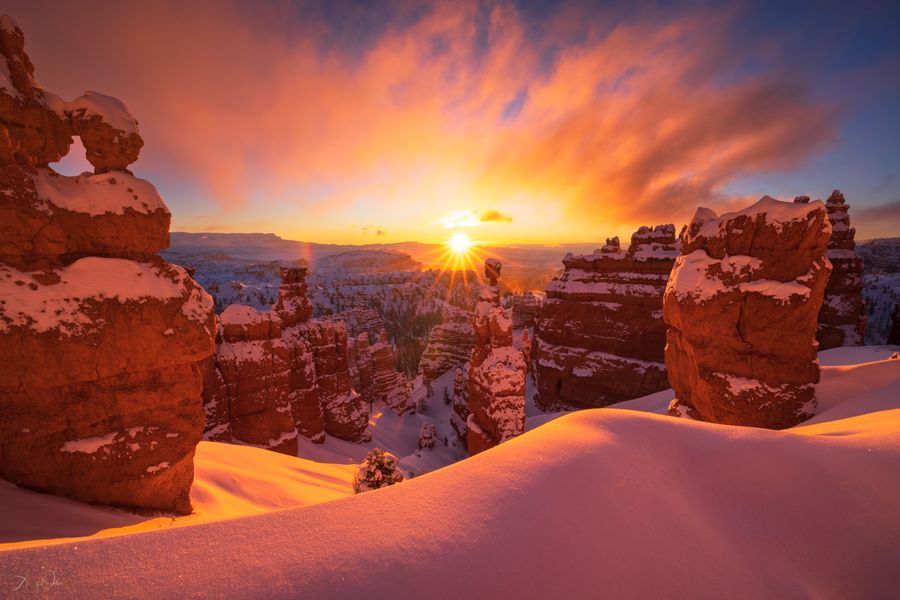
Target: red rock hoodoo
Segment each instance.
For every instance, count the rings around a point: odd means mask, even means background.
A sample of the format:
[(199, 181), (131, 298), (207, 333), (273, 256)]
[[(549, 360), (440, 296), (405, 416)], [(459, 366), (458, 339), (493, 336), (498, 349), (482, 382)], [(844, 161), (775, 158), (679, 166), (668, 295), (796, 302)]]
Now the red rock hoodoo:
[(468, 376), (471, 364), (467, 361), (462, 367), (458, 367), (455, 371), (453, 390), (452, 408), (451, 417), (451, 425), (459, 438), (464, 442), (466, 441), (467, 420), (470, 413), (469, 409)]
[(236, 440), (292, 455), (298, 452), (298, 433), (317, 443), (324, 442), (324, 431), (350, 441), (361, 439), (367, 424), (368, 412), (364, 401), (351, 389), (346, 328), (343, 322), (310, 320), (312, 309), (308, 299), (305, 268), (286, 268), (281, 271), (282, 280), (278, 300), (271, 310), (261, 312), (245, 305), (232, 304), (219, 316), (219, 332), (214, 364), (208, 367), (205, 376), (204, 401), (207, 417), (207, 438), (217, 440)]
[[(14, 483), (84, 501), (189, 513), (194, 451), (203, 431), (201, 362), (212, 354), (214, 323), (212, 298), (183, 270), (154, 255), (168, 246), (169, 211), (151, 183), (134, 177), (126, 168), (137, 159), (142, 143), (135, 120), (120, 101), (91, 92), (70, 103), (40, 88), (33, 79), (33, 66), (24, 51), (24, 35), (10, 17), (0, 17), (0, 205), (0, 393), (0, 476)], [(70, 177), (59, 175), (48, 167), (68, 152), (73, 134), (80, 135), (97, 173)]]
[(386, 406), (402, 414), (410, 410), (410, 385), (406, 376), (396, 370), (394, 352), (385, 330), (381, 329), (378, 333), (376, 342), (370, 345), (368, 333), (364, 332), (349, 340), (348, 355), (353, 389), (361, 395), (367, 403), (384, 402)]
[(680, 251), (673, 224), (641, 228), (633, 234), (630, 248), (623, 252), (618, 237), (607, 239), (607, 244), (591, 255), (567, 255), (563, 261), (565, 272), (550, 283), (537, 322), (532, 352), (538, 405), (547, 411), (567, 407), (587, 408), (602, 406), (656, 392), (669, 387), (665, 374), (664, 355), (666, 325), (662, 319), (662, 298), (671, 269)]
[[(867, 323), (866, 309), (863, 299), (863, 260), (855, 251), (855, 229), (851, 227), (848, 212), (849, 208), (842, 193), (835, 189), (825, 203), (832, 229), (827, 254), (833, 269), (826, 288), (824, 301), (818, 319), (817, 339), (821, 350), (842, 346), (863, 345)], [(808, 203), (809, 198), (804, 195), (795, 199), (796, 203)]]
[(669, 326), (665, 358), (669, 380), (677, 396), (669, 408), (669, 413), (711, 422), (778, 429), (792, 426), (811, 416), (819, 374), (815, 336), (818, 315), (831, 268), (826, 252), (831, 230), (825, 206), (820, 202), (806, 204), (786, 203), (765, 197), (748, 208), (718, 217), (708, 209), (699, 208), (682, 242), (682, 255), (677, 259), (664, 296), (664, 317)]
[(468, 450), (471, 456), (485, 450), (524, 432), (525, 412), (525, 383), (526, 365), (521, 351), (513, 347), (512, 319), (500, 306), (497, 282), (503, 265), (495, 259), (487, 259), (485, 263), (485, 276), (490, 285), (482, 287), (480, 298), (474, 309), (473, 325), (476, 341), (472, 352), (468, 374), (468, 414), (466, 420), (466, 437)]
[(377, 342), (368, 346), (371, 354), (372, 390), (375, 400), (384, 402), (387, 406), (402, 414), (411, 409), (410, 402), (410, 386), (406, 376), (396, 370), (393, 350), (385, 330), (381, 330)]
[(449, 370), (463, 365), (469, 358), (475, 343), (475, 337), (470, 313), (449, 305), (443, 308), (443, 322), (431, 328), (426, 346), (419, 363), (419, 372), (425, 383), (432, 381)]

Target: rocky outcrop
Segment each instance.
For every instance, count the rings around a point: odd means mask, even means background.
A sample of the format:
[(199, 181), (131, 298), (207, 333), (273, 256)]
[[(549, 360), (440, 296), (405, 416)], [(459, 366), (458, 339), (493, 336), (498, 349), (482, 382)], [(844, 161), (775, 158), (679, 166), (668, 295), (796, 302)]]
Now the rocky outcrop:
[(469, 359), (475, 340), (470, 313), (451, 306), (445, 306), (443, 313), (443, 322), (431, 328), (426, 346), (419, 364), (419, 372), (422, 376), (425, 383), (432, 381), (449, 370), (461, 366)]
[[(201, 364), (213, 353), (214, 316), (211, 297), (183, 270), (154, 255), (167, 246), (170, 213), (151, 183), (133, 177), (125, 168), (136, 159), (142, 143), (134, 119), (120, 102), (91, 92), (69, 104), (39, 87), (33, 79), (33, 66), (24, 51), (24, 34), (8, 16), (0, 18), (0, 193), (0, 375), (0, 476), (16, 484), (85, 501), (189, 513), (194, 451), (203, 429)], [(48, 165), (68, 153), (72, 133), (80, 134), (98, 174), (67, 177), (55, 173)]]
[(662, 299), (668, 277), (679, 251), (673, 224), (641, 228), (633, 234), (630, 247), (624, 252), (617, 237), (608, 238), (604, 246), (590, 255), (567, 255), (563, 261), (565, 272), (549, 283), (536, 327), (532, 352), (538, 405), (547, 411), (568, 407), (585, 408), (604, 406), (669, 388), (664, 367), (665, 325), (662, 319)]
[(527, 329), (523, 329), (519, 344), (519, 348), (523, 355), (527, 368), (531, 366), (532, 350), (532, 338)]
[(258, 311), (252, 307), (235, 304), (229, 306), (219, 317), (219, 333), (214, 363), (205, 373), (204, 401), (207, 417), (207, 438), (219, 440), (235, 440), (292, 455), (298, 452), (298, 433), (317, 443), (324, 442), (324, 431), (347, 440), (360, 440), (367, 423), (368, 413), (365, 403), (351, 388), (346, 329), (341, 321), (310, 321), (312, 309), (307, 298), (306, 268), (283, 268), (278, 300), (270, 311)]
[[(832, 229), (832, 233), (827, 254), (833, 269), (826, 288), (824, 301), (819, 315), (817, 337), (820, 350), (842, 346), (863, 345), (867, 323), (866, 309), (863, 299), (863, 260), (855, 251), (855, 229), (851, 227), (848, 212), (849, 208), (842, 193), (838, 190), (834, 190), (825, 203)], [(808, 203), (809, 197), (801, 196), (794, 200), (799, 203)]]
[(372, 394), (372, 357), (369, 347), (369, 334), (364, 332), (354, 337), (348, 337), (348, 363), (352, 388), (360, 394), (367, 403), (372, 404), (375, 399)]
[(385, 329), (385, 324), (378, 311), (368, 308), (354, 308), (352, 309), (328, 315), (329, 319), (345, 321), (349, 336), (356, 338), (363, 333), (368, 334), (369, 340), (377, 339), (381, 331)]
[(466, 438), (469, 454), (473, 455), (505, 441), (524, 432), (525, 380), (526, 366), (522, 352), (513, 347), (512, 321), (508, 314), (500, 307), (498, 283), (502, 267), (501, 263), (495, 259), (488, 259), (485, 263), (485, 277), (490, 284), (482, 288), (480, 300), (475, 307), (473, 321), (476, 342), (472, 352), (468, 374), (468, 415), (466, 421)]
[(786, 203), (765, 197), (748, 208), (718, 217), (709, 209), (698, 209), (688, 230), (664, 295), (664, 318), (670, 327), (667, 334), (666, 361), (669, 379), (676, 394), (668, 412), (711, 422), (778, 429), (792, 426), (811, 416), (815, 403), (815, 386), (819, 378), (815, 336), (818, 315), (831, 268), (826, 252), (831, 230), (825, 206), (820, 202), (806, 204)]
[(514, 330), (529, 327), (533, 327), (535, 323), (535, 318), (540, 305), (538, 297), (531, 291), (517, 294), (512, 297), (512, 321)]
[(379, 334), (378, 341), (370, 346), (372, 389), (373, 395), (376, 400), (384, 402), (387, 406), (402, 414), (411, 409), (410, 402), (410, 386), (406, 376), (396, 371), (393, 349), (388, 339), (386, 331), (382, 330)]
[(469, 407), (468, 380), (468, 375), (471, 365), (467, 361), (463, 366), (456, 369), (454, 380), (451, 419), (451, 425), (459, 438), (465, 443), (466, 439), (467, 420), (470, 413)]
[(86, 158), (95, 168), (95, 173), (104, 173), (113, 170), (127, 172), (127, 167), (137, 160), (143, 142), (138, 133), (138, 123), (120, 100), (94, 92), (88, 92), (71, 102), (67, 102), (40, 87), (34, 80), (34, 67), (24, 50), (24, 34), (11, 17), (3, 15), (0, 19), (0, 51), (3, 63), (0, 67), (0, 165), (16, 164), (28, 168), (41, 168), (58, 161), (69, 152), (73, 134), (80, 136), (86, 151)]
[(310, 321), (307, 333), (315, 367), (316, 383), (324, 416), (324, 427), (326, 432), (340, 438), (353, 441), (360, 441), (367, 438), (368, 406), (364, 398), (352, 389), (348, 360), (346, 327), (343, 322), (323, 319)]
[(283, 323), (274, 311), (259, 312), (251, 307), (235, 304), (230, 306), (219, 316), (220, 330), (216, 353), (216, 368), (224, 384), (224, 392), (228, 407), (230, 428), (233, 439), (287, 454), (298, 455), (297, 431), (292, 415), (289, 397), (290, 388), (291, 352), (282, 334)]

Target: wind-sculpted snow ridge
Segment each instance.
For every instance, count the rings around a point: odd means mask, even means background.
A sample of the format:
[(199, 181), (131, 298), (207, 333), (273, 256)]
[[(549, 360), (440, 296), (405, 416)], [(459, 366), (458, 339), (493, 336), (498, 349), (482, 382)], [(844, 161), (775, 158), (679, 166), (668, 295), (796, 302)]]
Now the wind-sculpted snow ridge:
[(490, 283), (482, 288), (480, 300), (475, 307), (473, 318), (475, 341), (469, 364), (467, 386), (466, 443), (471, 456), (519, 435), (524, 431), (525, 419), (525, 385), (526, 365), (522, 351), (513, 347), (512, 321), (507, 312), (500, 305), (498, 282), (502, 267), (499, 260), (488, 258), (485, 262), (485, 277)]
[(538, 405), (546, 410), (568, 407), (584, 408), (602, 406), (668, 388), (664, 364), (665, 324), (662, 320), (662, 297), (671, 269), (680, 251), (673, 224), (641, 228), (633, 234), (631, 244), (627, 251), (622, 249), (618, 238), (609, 238), (604, 246), (590, 255), (567, 255), (564, 260), (565, 272), (550, 283), (536, 324), (533, 354)]
[(306, 269), (284, 268), (281, 272), (282, 281), (278, 300), (270, 311), (261, 312), (249, 306), (231, 305), (219, 316), (219, 329), (215, 357), (204, 365), (204, 405), (206, 412), (206, 435), (208, 439), (225, 441), (234, 440), (293, 455), (298, 453), (298, 433), (317, 443), (323, 442), (325, 431), (343, 439), (356, 440), (363, 438), (368, 416), (366, 402), (352, 390), (346, 330), (343, 322), (310, 320), (312, 308), (307, 296)]
[[(864, 274), (863, 260), (855, 251), (855, 229), (851, 227), (848, 212), (849, 208), (842, 193), (838, 190), (834, 190), (825, 203), (832, 229), (832, 233), (828, 246), (827, 256), (832, 265), (832, 271), (827, 284), (822, 308), (819, 314), (817, 337), (820, 349), (824, 350), (840, 346), (863, 345), (867, 324), (866, 307), (863, 300)], [(809, 203), (809, 196), (800, 196), (794, 199), (794, 203)]]
[[(33, 66), (24, 51), (24, 34), (8, 15), (0, 20), (0, 251), (0, 476), (17, 484), (86, 501), (189, 513), (194, 450), (204, 428), (200, 402), (201, 376), (197, 364), (213, 353), (213, 299), (181, 268), (167, 263), (155, 254), (168, 246), (169, 211), (153, 185), (126, 171), (143, 146), (134, 119), (120, 101), (92, 92), (68, 104), (35, 84)], [(48, 166), (68, 153), (74, 135), (80, 135), (95, 173), (71, 177), (59, 175)]]
[[(891, 598), (900, 584), (900, 557), (897, 553), (900, 452), (900, 362), (872, 357), (869, 364), (824, 367), (820, 395), (829, 406), (808, 424), (784, 431), (731, 427), (612, 408), (569, 413), (478, 456), (397, 486), (329, 502), (242, 519), (68, 543), (0, 551), (0, 561), (8, 572), (38, 580), (53, 568), (60, 583), (52, 591), (53, 597), (245, 597), (538, 598), (768, 597)], [(292, 487), (308, 482), (310, 492), (333, 497), (351, 492), (347, 466), (318, 465), (290, 457), (277, 457), (298, 466), (282, 468)], [(245, 482), (248, 474), (275, 481), (266, 458), (256, 451), (258, 463), (225, 460), (225, 450), (248, 452), (254, 449), (221, 445), (215, 480)], [(237, 510), (242, 489), (251, 504), (271, 498), (280, 488), (270, 484), (257, 497), (254, 485), (230, 484), (205, 491), (235, 498), (227, 503)], [(870, 347), (833, 349), (844, 357), (870, 351)], [(37, 523), (18, 508), (18, 523)], [(206, 468), (198, 464), (199, 482), (207, 482)], [(342, 468), (330, 479), (324, 468)], [(47, 511), (56, 522), (63, 511)], [(377, 590), (373, 591), (373, 573), (378, 573)], [(228, 478), (229, 461), (237, 471)], [(137, 555), (142, 569), (132, 568)], [(208, 453), (201, 446), (198, 461)]]
[(669, 413), (712, 422), (780, 429), (794, 425), (810, 417), (815, 406), (815, 384), (819, 379), (815, 335), (822, 298), (832, 268), (825, 251), (832, 233), (824, 203), (788, 203), (765, 197), (744, 210), (719, 216), (700, 207), (682, 241), (682, 255), (677, 259), (665, 292), (664, 317), (669, 326), (665, 356), (669, 380), (677, 394)]

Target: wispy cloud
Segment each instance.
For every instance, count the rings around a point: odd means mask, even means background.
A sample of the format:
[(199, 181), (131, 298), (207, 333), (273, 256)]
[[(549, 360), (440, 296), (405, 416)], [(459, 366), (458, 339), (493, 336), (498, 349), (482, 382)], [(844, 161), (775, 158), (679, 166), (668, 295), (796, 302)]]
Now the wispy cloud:
[(467, 209), (463, 210), (456, 210), (449, 213), (430, 224), (437, 225), (447, 229), (473, 228), (490, 223), (511, 223), (513, 220), (512, 216), (497, 210), (486, 210), (479, 213), (473, 210)]
[[(453, 228), (512, 222), (511, 216), (484, 206), (520, 206), (511, 230), (549, 235), (547, 214), (560, 214), (581, 231), (600, 223), (684, 221), (695, 205), (724, 206), (730, 199), (723, 189), (738, 176), (793, 167), (835, 141), (837, 116), (832, 107), (812, 97), (801, 73), (740, 69), (738, 57), (754, 52), (731, 41), (734, 12), (684, 11), (676, 18), (647, 9), (634, 16), (586, 19), (578, 7), (560, 7), (537, 26), (510, 3), (442, 2), (421, 6), (390, 4), (389, 17), (350, 48), (318, 14), (315, 3), (303, 6), (301, 19), (276, 2), (250, 12), (238, 1), (122, 3), (109, 0), (86, 12), (74, 3), (23, 6), (23, 22), (44, 23), (45, 38), (26, 38), (38, 66), (37, 76), (48, 88), (73, 97), (88, 85), (122, 98), (138, 118), (147, 143), (136, 169), (187, 181), (229, 209), (253, 205), (253, 212), (280, 225), (276, 207), (294, 203), (312, 220), (336, 213), (349, 221), (362, 198), (375, 198), (380, 210), (392, 216), (391, 232), (408, 231), (450, 210), (437, 224)], [(77, 61), (60, 60), (75, 47), (85, 54)]]

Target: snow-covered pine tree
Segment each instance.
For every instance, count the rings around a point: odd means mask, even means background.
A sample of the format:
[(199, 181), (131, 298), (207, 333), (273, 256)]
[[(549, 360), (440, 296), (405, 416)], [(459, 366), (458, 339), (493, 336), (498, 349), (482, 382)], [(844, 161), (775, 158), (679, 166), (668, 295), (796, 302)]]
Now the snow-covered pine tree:
[(374, 448), (368, 454), (360, 465), (356, 475), (354, 488), (356, 493), (372, 490), (402, 482), (404, 477), (398, 466), (398, 460), (396, 456), (379, 448)]

